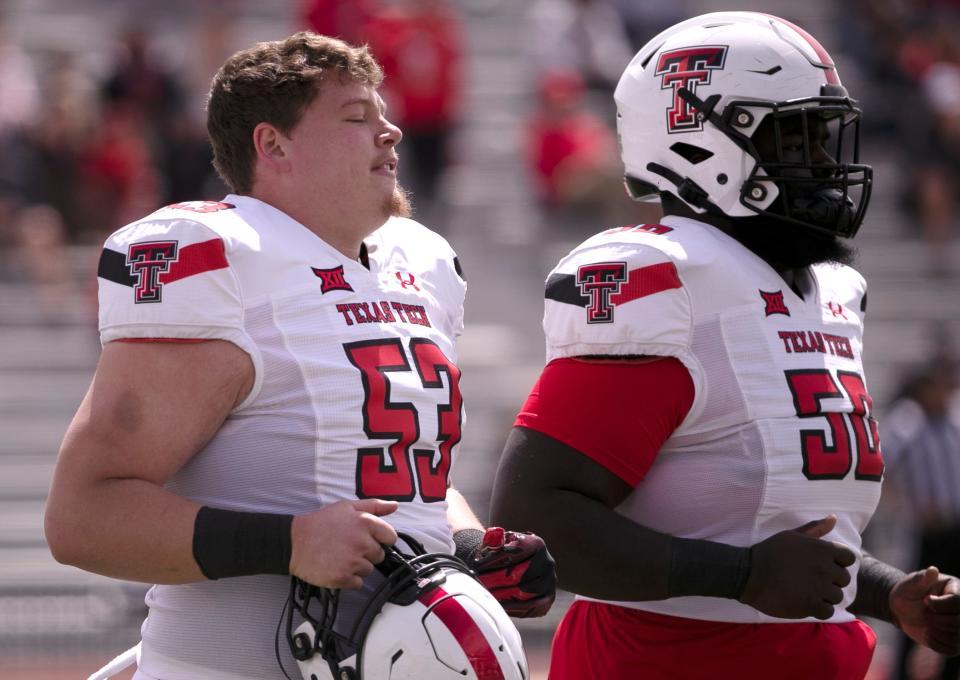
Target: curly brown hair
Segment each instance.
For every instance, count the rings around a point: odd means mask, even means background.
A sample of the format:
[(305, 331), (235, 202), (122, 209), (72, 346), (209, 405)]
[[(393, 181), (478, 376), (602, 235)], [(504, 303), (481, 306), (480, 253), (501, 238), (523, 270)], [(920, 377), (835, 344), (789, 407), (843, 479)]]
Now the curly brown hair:
[(224, 182), (237, 194), (247, 193), (252, 189), (255, 152), (252, 139), (253, 130), (261, 122), (270, 123), (286, 134), (296, 126), (305, 110), (320, 93), (323, 80), (328, 72), (336, 73), (341, 82), (356, 82), (378, 87), (383, 79), (383, 71), (366, 46), (356, 47), (338, 39), (309, 32), (299, 32), (282, 40), (259, 43), (230, 57), (213, 78), (207, 104), (207, 130), (214, 154), (213, 165)]

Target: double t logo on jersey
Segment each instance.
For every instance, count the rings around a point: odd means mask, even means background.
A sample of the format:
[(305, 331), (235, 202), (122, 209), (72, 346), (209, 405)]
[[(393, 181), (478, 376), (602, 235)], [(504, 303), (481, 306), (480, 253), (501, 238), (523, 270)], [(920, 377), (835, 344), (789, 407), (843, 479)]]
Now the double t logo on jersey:
[(611, 300), (611, 296), (619, 293), (623, 284), (627, 279), (626, 262), (606, 262), (579, 266), (577, 272), (576, 283), (582, 294), (590, 299), (587, 309), (588, 323), (612, 323), (614, 319), (614, 306)]
[(131, 275), (134, 279), (135, 303), (145, 303), (162, 302), (162, 284), (159, 280), (160, 274), (169, 271), (171, 265), (178, 260), (178, 241), (157, 241), (131, 244), (128, 250), (126, 263)]
[(673, 89), (673, 104), (667, 111), (667, 129), (670, 134), (685, 132), (698, 131), (702, 129), (702, 122), (688, 103), (679, 96), (678, 89), (683, 88), (695, 94), (697, 84), (709, 84), (713, 70), (723, 69), (728, 46), (698, 46), (667, 51), (660, 54), (657, 62), (655, 74), (661, 77), (661, 89)]

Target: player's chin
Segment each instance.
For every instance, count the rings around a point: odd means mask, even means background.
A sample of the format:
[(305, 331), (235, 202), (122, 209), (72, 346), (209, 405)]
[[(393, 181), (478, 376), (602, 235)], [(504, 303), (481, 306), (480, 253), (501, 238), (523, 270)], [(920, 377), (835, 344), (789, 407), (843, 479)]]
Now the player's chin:
[(384, 202), (383, 210), (386, 216), (391, 217), (402, 217), (409, 218), (412, 214), (412, 207), (409, 192), (399, 185), (396, 185), (390, 196)]

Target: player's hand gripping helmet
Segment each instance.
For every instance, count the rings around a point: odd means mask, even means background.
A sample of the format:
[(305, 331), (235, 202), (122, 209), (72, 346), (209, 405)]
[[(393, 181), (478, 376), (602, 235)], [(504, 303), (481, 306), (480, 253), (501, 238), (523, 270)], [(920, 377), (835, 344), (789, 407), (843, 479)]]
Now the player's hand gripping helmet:
[[(643, 46), (624, 71), (615, 92), (618, 131), (628, 193), (637, 200), (656, 200), (661, 192), (674, 194), (695, 210), (737, 218), (759, 215), (824, 234), (852, 237), (861, 224), (870, 196), (872, 169), (859, 163), (859, 107), (841, 84), (831, 57), (815, 38), (796, 25), (773, 16), (754, 12), (718, 12), (695, 17), (665, 30)], [(772, 154), (758, 150), (756, 133), (762, 124), (773, 135)], [(793, 130), (794, 141), (785, 142), (786, 129)]]
[[(286, 636), (304, 680), (526, 680), (529, 676), (519, 633), (497, 600), (477, 581), (463, 562), (449, 554), (427, 554), (415, 540), (400, 534), (416, 555), (407, 557), (392, 547), (386, 549), (387, 558), (376, 567), (387, 578), (373, 590), (349, 626), (338, 620), (340, 591), (313, 586), (293, 577), (286, 619)], [(294, 630), (294, 611), (305, 620)]]

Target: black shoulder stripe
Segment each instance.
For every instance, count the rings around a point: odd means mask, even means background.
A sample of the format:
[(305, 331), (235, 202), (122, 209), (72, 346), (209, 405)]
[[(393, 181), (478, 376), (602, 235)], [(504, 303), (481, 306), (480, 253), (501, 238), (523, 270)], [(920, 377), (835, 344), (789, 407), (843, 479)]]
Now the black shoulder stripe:
[(105, 248), (101, 254), (98, 267), (98, 277), (123, 285), (133, 287), (135, 283), (135, 279), (131, 274), (127, 266), (125, 254)]
[(583, 295), (576, 283), (574, 275), (552, 274), (546, 282), (545, 297), (552, 300), (581, 307), (586, 307), (589, 302), (589, 298)]
[(462, 280), (466, 281), (466, 279), (460, 262), (458, 256), (454, 256), (453, 261), (454, 267), (456, 272)]
[(861, 300), (860, 309), (861, 313), (865, 313), (867, 306), (867, 293), (865, 292)]

